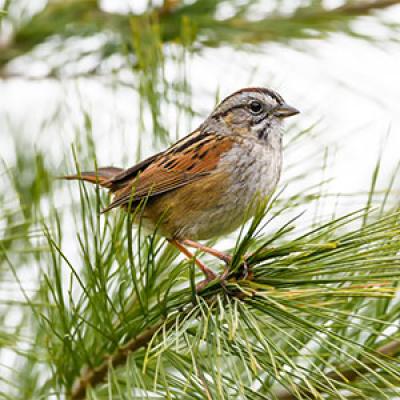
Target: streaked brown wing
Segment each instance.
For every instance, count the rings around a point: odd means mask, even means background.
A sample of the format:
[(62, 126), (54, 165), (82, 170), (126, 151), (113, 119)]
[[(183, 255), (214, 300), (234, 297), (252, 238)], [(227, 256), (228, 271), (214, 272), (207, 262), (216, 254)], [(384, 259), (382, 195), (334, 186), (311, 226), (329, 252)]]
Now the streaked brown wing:
[(125, 183), (121, 189), (116, 190), (114, 200), (103, 212), (105, 212), (116, 207), (135, 203), (147, 197), (153, 197), (170, 191), (202, 178), (212, 172), (216, 167), (223, 153), (232, 148), (234, 142), (231, 137), (219, 136), (212, 134), (205, 135), (199, 132), (195, 132), (178, 142), (164, 153), (157, 158), (137, 176), (136, 174), (127, 180), (126, 176), (122, 178)]
[(158, 153), (142, 161), (127, 169), (121, 171), (110, 178), (107, 182), (111, 188), (111, 191), (115, 191), (123, 187), (126, 182), (134, 178), (151, 164), (155, 160), (160, 157), (162, 153)]

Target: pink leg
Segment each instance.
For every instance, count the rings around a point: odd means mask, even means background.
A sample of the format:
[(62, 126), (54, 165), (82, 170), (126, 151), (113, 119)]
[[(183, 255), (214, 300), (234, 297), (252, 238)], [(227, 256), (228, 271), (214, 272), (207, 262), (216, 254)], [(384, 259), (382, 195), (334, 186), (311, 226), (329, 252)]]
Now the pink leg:
[(201, 270), (205, 275), (208, 281), (214, 280), (216, 278), (216, 274), (197, 258), (183, 245), (180, 241), (172, 239), (168, 241), (173, 245), (182, 253), (188, 258), (190, 259), (194, 259), (194, 260), (196, 264)]
[[(226, 263), (227, 264), (231, 263), (233, 258), (229, 255), (212, 248), (205, 246), (197, 242), (190, 240), (183, 240), (182, 243), (184, 243), (186, 246), (198, 249), (204, 252), (214, 256), (220, 259)], [(249, 273), (248, 266), (245, 260), (243, 261), (244, 275), (244, 279), (247, 279)], [(230, 271), (228, 267), (226, 267), (220, 279), (224, 280)]]
[(232, 261), (232, 257), (231, 256), (217, 250), (216, 249), (205, 246), (197, 242), (190, 240), (183, 240), (182, 243), (189, 247), (195, 248), (214, 256), (218, 258), (226, 263), (230, 263)]

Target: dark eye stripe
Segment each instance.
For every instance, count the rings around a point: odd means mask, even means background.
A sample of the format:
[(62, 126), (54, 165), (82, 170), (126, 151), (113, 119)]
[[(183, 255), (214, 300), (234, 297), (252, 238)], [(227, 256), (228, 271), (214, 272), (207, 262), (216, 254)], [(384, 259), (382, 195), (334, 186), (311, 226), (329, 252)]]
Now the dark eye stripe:
[(238, 109), (243, 108), (248, 106), (243, 104), (242, 104), (239, 104), (232, 106), (228, 109), (224, 111), (222, 111), (213, 115), (213, 118), (217, 119), (226, 115), (230, 112), (235, 109)]
[[(241, 108), (248, 108), (248, 104), (237, 104), (233, 106), (224, 111), (222, 111), (218, 113), (213, 115), (213, 118), (217, 119), (223, 117), (228, 114), (233, 110), (235, 110)], [(268, 109), (262, 111), (266, 111), (268, 115), (268, 113), (271, 111)], [(265, 116), (262, 116), (260, 119), (261, 122), (261, 119), (265, 118)], [(256, 101), (258, 101), (257, 99)]]

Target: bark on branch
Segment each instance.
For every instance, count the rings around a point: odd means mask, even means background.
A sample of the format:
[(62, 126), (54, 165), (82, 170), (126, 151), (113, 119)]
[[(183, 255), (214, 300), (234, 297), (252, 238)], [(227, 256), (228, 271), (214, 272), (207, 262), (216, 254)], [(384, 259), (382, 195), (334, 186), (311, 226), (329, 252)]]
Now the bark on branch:
[(129, 354), (147, 345), (153, 336), (163, 325), (164, 321), (162, 321), (146, 330), (126, 343), (123, 347), (118, 348), (113, 354), (105, 358), (102, 364), (93, 369), (89, 369), (82, 374), (76, 381), (72, 390), (71, 397), (72, 400), (76, 400), (85, 399), (87, 391), (89, 387), (94, 387), (105, 381), (110, 366), (116, 367), (123, 364), (126, 361)]
[[(87, 392), (90, 387), (94, 388), (105, 381), (109, 370), (111, 366), (115, 368), (124, 364), (127, 360), (128, 356), (138, 350), (138, 349), (146, 347), (150, 342), (155, 334), (163, 327), (167, 330), (176, 323), (176, 317), (168, 321), (163, 320), (156, 324), (148, 328), (138, 335), (134, 337), (124, 345), (116, 349), (112, 355), (105, 356), (103, 362), (97, 367), (88, 369), (82, 373), (80, 377), (78, 377), (73, 386), (72, 391), (69, 397), (72, 400), (80, 400), (85, 399)], [(208, 283), (207, 279), (198, 283), (196, 287), (196, 293), (200, 293)], [(244, 294), (240, 292), (236, 294), (232, 293), (231, 294), (241, 298)], [(183, 313), (188, 313), (191, 309), (190, 304)], [(210, 303), (212, 302), (212, 297), (205, 300)]]

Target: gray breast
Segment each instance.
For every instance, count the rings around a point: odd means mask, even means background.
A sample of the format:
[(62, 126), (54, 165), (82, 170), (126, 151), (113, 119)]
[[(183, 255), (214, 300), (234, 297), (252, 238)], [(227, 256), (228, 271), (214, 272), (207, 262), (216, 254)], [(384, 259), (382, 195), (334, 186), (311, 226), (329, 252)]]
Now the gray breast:
[[(214, 236), (226, 234), (235, 230), (239, 227), (249, 218), (253, 215), (256, 209), (255, 203), (256, 195), (263, 197), (270, 195), (275, 188), (279, 180), (282, 162), (281, 141), (279, 135), (279, 140), (267, 143), (256, 140), (246, 140), (242, 143), (237, 145), (226, 154), (221, 161), (230, 171), (230, 175), (231, 183), (221, 199), (221, 204), (217, 205), (213, 210), (208, 210), (203, 220), (207, 225), (207, 235), (212, 232)], [(199, 239), (206, 238), (202, 231), (206, 227), (196, 226), (196, 235)]]
[(279, 180), (282, 166), (282, 154), (281, 137), (280, 132), (275, 132), (270, 134), (266, 142), (251, 138), (246, 139), (240, 146), (238, 145), (224, 157), (223, 162), (229, 166), (232, 178), (231, 196), (235, 198), (238, 208), (246, 207), (253, 199), (256, 194), (263, 196), (268, 196), (275, 188)]

